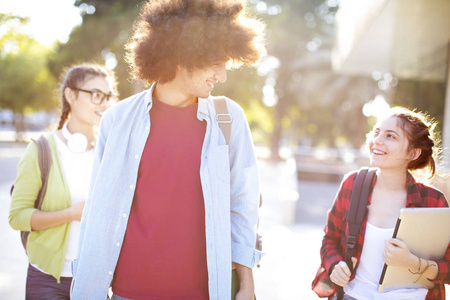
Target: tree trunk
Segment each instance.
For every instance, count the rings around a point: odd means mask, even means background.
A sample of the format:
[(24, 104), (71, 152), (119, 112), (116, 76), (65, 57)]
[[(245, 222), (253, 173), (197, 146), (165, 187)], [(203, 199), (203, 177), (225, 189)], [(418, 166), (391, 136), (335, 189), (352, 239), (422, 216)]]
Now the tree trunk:
[(274, 129), (271, 136), (271, 154), (270, 159), (273, 160), (280, 160), (281, 158), (279, 154), (279, 142), (281, 138), (282, 128), (281, 124), (281, 120), (274, 120)]
[(20, 142), (24, 141), (25, 121), (25, 117), (23, 111), (22, 113), (18, 113), (14, 114), (14, 120), (15, 134), (15, 138), (16, 142)]

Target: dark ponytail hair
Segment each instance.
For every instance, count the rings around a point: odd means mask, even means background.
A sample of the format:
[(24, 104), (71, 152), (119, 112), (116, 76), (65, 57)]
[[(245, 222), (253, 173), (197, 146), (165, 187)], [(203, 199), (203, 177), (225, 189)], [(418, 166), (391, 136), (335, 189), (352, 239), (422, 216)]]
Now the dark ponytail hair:
[(74, 66), (68, 69), (64, 74), (65, 74), (62, 78), (61, 90), (62, 106), (58, 129), (61, 129), (66, 121), (68, 120), (71, 110), (70, 105), (65, 96), (64, 92), (66, 88), (76, 89), (80, 87), (84, 82), (93, 77), (101, 76), (110, 80), (113, 90), (116, 94), (117, 85), (115, 76), (113, 72), (107, 69), (101, 65), (89, 63), (90, 64), (83, 64)]
[(436, 160), (440, 152), (439, 141), (434, 132), (437, 123), (432, 120), (425, 114), (420, 112), (412, 111), (403, 107), (395, 107), (390, 109), (389, 116), (393, 116), (397, 117), (404, 131), (409, 142), (409, 149), (420, 149), (421, 151), (419, 157), (409, 163), (407, 167), (409, 171), (413, 171), (419, 177), (425, 177), (426, 179), (430, 179), (436, 174)]

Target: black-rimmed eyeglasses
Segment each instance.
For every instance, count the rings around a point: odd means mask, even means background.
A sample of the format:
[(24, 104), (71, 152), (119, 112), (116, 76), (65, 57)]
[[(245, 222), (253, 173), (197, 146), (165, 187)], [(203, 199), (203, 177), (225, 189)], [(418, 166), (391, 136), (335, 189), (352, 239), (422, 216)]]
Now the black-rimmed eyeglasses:
[(100, 105), (106, 98), (107, 102), (113, 101), (111, 102), (113, 102), (117, 101), (118, 95), (113, 93), (106, 94), (100, 91), (96, 90), (87, 90), (79, 88), (74, 88), (74, 90), (85, 92), (91, 94), (91, 101), (93, 104)]

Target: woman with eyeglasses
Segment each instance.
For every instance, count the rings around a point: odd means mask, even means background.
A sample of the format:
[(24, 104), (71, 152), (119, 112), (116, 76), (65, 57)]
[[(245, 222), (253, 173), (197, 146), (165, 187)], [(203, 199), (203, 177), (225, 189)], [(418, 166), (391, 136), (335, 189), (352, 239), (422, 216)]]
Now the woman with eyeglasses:
[(41, 173), (38, 163), (38, 155), (36, 143), (30, 143), (17, 167), (18, 173), (13, 190), (9, 218), (9, 222), (14, 230), (30, 231), (26, 247), (29, 263), (26, 287), (26, 299), (69, 299), (70, 284), (72, 279), (71, 264), (76, 255), (80, 228), (80, 222), (85, 201), (87, 197), (94, 154), (96, 135), (96, 128), (99, 124), (103, 113), (116, 99), (116, 83), (114, 74), (102, 66), (94, 64), (83, 64), (70, 68), (64, 77), (61, 88), (62, 108), (58, 130), (46, 136), (51, 150), (52, 161), (47, 188), (40, 211), (33, 207), (42, 184)]

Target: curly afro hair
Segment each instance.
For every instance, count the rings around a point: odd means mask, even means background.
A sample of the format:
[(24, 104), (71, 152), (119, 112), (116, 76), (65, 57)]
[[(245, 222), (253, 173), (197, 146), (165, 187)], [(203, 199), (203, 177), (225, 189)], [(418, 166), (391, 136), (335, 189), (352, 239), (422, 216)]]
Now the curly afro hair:
[(162, 83), (173, 81), (179, 66), (189, 71), (206, 68), (214, 64), (226, 62), (228, 68), (236, 68), (242, 65), (254, 65), (266, 54), (264, 43), (264, 23), (246, 14), (246, 6), (245, 1), (235, 0), (150, 0), (145, 3), (135, 24), (135, 33), (126, 46), (127, 54), (126, 58), (134, 73), (134, 77), (150, 83), (156, 81)]

